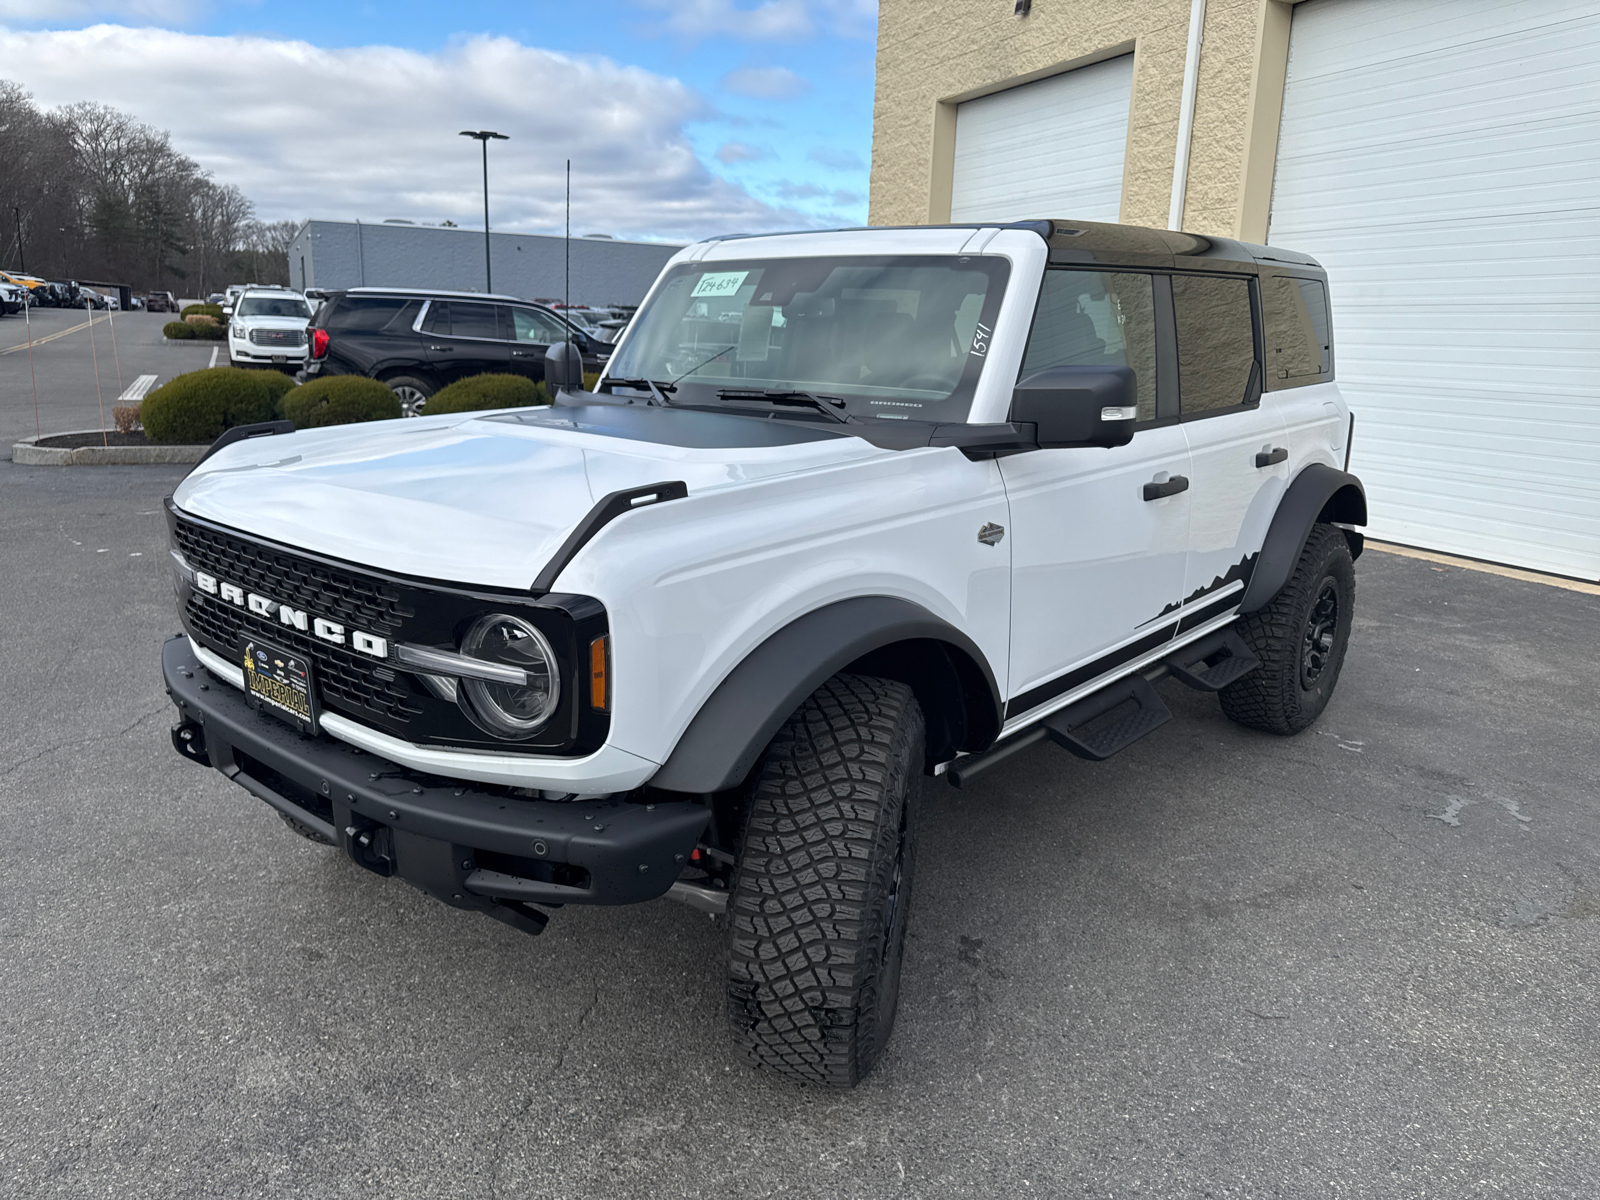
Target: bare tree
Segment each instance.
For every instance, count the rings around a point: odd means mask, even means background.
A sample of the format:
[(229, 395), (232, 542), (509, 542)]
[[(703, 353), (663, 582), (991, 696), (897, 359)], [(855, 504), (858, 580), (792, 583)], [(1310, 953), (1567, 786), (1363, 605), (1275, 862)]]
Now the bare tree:
[(208, 291), (232, 271), (287, 282), (286, 248), (299, 224), (292, 222), (258, 223), (251, 201), (235, 186), (220, 184), (171, 145), (169, 136), (108, 105), (82, 101), (53, 111), (38, 109), (27, 92), (14, 82), (0, 80), (0, 265), (49, 276), (116, 279), (137, 287)]

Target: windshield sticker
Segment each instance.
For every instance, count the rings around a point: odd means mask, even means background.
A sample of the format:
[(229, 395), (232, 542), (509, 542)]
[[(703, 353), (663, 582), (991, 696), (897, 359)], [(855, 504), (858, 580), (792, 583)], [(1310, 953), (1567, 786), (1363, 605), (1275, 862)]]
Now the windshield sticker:
[(736, 361), (766, 361), (769, 357), (774, 308), (759, 306), (746, 307), (741, 320), (736, 357)]
[(702, 276), (691, 293), (691, 297), (722, 297), (735, 295), (749, 273), (749, 271), (709, 273)]

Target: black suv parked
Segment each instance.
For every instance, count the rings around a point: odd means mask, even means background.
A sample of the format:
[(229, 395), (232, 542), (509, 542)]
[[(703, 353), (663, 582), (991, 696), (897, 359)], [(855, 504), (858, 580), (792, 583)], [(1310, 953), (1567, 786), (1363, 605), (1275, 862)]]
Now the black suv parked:
[(361, 374), (383, 381), (395, 391), (407, 416), (419, 415), (429, 397), (453, 380), (486, 372), (512, 373), (543, 380), (545, 354), (550, 345), (570, 338), (579, 348), (586, 372), (601, 370), (613, 347), (566, 322), (550, 308), (502, 295), (388, 288), (359, 288), (331, 292), (310, 323), (310, 357), (302, 376)]

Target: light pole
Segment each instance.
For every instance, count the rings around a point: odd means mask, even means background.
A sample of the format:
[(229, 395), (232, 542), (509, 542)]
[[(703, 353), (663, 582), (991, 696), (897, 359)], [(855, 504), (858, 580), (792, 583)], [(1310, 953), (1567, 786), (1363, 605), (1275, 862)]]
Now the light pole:
[(25, 258), (20, 210), (19, 206), (13, 206), (13, 211), (17, 237), (19, 265), (19, 270), (26, 272)]
[(485, 250), (486, 292), (492, 292), (492, 272), (490, 263), (489, 214), (487, 168), (487, 142), (492, 139), (499, 140), (509, 140), (508, 136), (489, 130), (461, 131), (459, 135), (479, 140), (482, 146), (483, 158), (484, 211), (485, 217)]

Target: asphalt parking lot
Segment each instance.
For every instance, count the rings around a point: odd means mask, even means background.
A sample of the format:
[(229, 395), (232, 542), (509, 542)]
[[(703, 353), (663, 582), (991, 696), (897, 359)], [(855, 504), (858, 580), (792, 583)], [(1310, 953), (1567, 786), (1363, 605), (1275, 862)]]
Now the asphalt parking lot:
[(539, 940), (439, 905), (290, 835), (267, 807), (170, 751), (157, 647), (176, 628), (159, 505), (181, 468), (27, 468), (0, 461), (0, 815), (0, 1194), (9, 1197), (1225, 1197), (1586, 1197), (1600, 1193), (1596, 989), (1600, 952), (1600, 699), (1594, 684), (1600, 597), (1374, 552), (1360, 560), (1357, 630), (1338, 695), (1318, 727), (1290, 741), (1233, 728), (1209, 698), (1162, 684), (1176, 719), (1112, 762), (1092, 766), (1047, 747), (1015, 758), (964, 792), (931, 787), (896, 1039), (879, 1071), (849, 1095), (808, 1090), (753, 1074), (732, 1059), (722, 1035), (720, 926), (671, 902), (613, 910), (562, 909)]
[[(217, 365), (228, 365), (226, 342), (165, 343), (161, 330), (176, 315), (140, 311), (91, 313), (74, 309), (32, 309), (26, 322), (21, 314), (0, 318), (0, 458), (9, 458), (12, 443), (36, 433), (34, 389), (37, 385), (37, 429), (45, 434), (112, 427), (112, 410), (123, 390), (144, 374), (156, 374), (155, 387), (182, 373), (211, 365), (213, 348), (217, 350)], [(31, 372), (27, 342), (30, 332), (33, 340)]]

